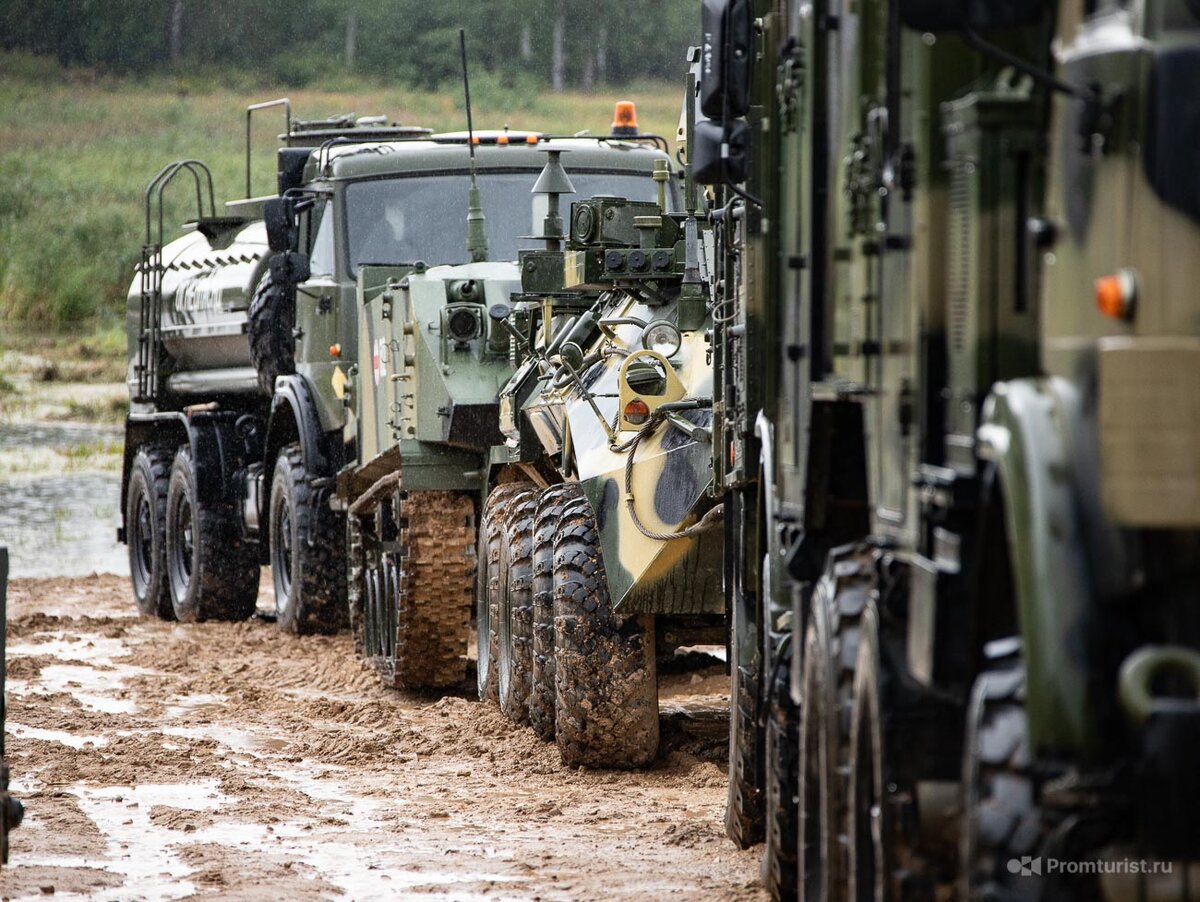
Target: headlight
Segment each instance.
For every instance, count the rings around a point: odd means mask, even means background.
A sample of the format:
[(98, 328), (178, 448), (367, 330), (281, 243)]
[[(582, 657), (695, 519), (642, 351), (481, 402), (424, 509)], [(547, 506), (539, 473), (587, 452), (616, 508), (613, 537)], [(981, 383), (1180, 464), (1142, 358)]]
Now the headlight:
[(447, 328), (450, 338), (457, 342), (467, 342), (479, 337), (481, 330), (479, 308), (473, 307), (460, 307), (449, 309), (447, 319)]
[(654, 351), (669, 359), (679, 352), (682, 342), (681, 333), (677, 326), (667, 320), (657, 320), (648, 324), (643, 331), (641, 342), (643, 348)]

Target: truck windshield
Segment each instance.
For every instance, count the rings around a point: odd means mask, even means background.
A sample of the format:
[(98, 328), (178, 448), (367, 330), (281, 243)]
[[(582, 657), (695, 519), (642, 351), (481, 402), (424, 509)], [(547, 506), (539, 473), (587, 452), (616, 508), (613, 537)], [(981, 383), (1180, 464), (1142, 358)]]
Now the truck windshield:
[[(359, 265), (367, 264), (409, 264), (422, 261), (430, 265), (467, 263), (467, 205), (469, 174), (459, 173), (389, 178), (351, 183), (346, 189), (347, 231), (350, 272), (356, 276)], [(517, 260), (518, 249), (538, 247), (539, 243), (521, 239), (542, 233), (546, 197), (529, 193), (541, 170), (514, 172), (483, 171), (477, 175), (485, 215), (490, 260)], [(561, 216), (567, 226), (570, 201), (600, 195), (610, 195), (651, 202), (657, 198), (657, 189), (649, 173), (568, 171), (577, 194), (561, 196)]]

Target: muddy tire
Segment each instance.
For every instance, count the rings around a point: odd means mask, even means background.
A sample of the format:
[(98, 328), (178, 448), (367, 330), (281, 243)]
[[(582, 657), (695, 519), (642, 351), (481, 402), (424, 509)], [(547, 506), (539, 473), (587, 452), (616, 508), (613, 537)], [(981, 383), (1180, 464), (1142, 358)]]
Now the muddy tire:
[(764, 884), (773, 899), (789, 902), (797, 898), (797, 859), (799, 828), (798, 788), (799, 776), (798, 736), (799, 714), (790, 697), (790, 674), (791, 644), (786, 643), (781, 653), (782, 659), (773, 683), (769, 688), (765, 737), (764, 800), (765, 843), (762, 867)]
[(166, 511), (166, 557), (172, 607), (177, 619), (183, 622), (214, 620), (240, 621), (250, 617), (255, 610), (260, 574), (256, 548), (244, 539), (238, 506), (230, 501), (202, 501), (189, 448), (185, 445), (175, 456), (169, 480)]
[(478, 537), (476, 588), (477, 687), (479, 700), (499, 701), (498, 663), (498, 623), (501, 599), (506, 589), (505, 533), (504, 525), (507, 508), (521, 494), (532, 490), (528, 483), (507, 483), (497, 487), (490, 493), (484, 506)]
[(533, 531), (538, 495), (535, 489), (518, 495), (508, 507), (505, 516), (505, 555), (507, 566), (506, 582), (497, 624), (498, 640), (497, 672), (499, 703), (502, 712), (512, 721), (522, 723), (527, 722), (531, 678), (533, 616), (532, 605), (532, 549)]
[(330, 509), (323, 499), (317, 499), (298, 443), (283, 448), (277, 460), (272, 483), (269, 516), (270, 557), (276, 605), (277, 625), (293, 634), (332, 633), (345, 625), (347, 608), (346, 593), (347, 567), (342, 539), (345, 529), (344, 516)]
[(368, 577), (361, 525), (356, 517), (348, 517), (346, 519), (346, 531), (345, 536), (347, 559), (347, 620), (353, 638), (356, 655), (361, 658), (365, 656), (364, 622), (368, 591), (366, 581)]
[(565, 501), (572, 496), (572, 487), (556, 484), (541, 492), (537, 500), (532, 541), (532, 638), (531, 683), (529, 701), (529, 721), (536, 735), (548, 742), (555, 737), (555, 705), (554, 590), (554, 539)]
[(467, 494), (442, 491), (407, 492), (400, 504), (399, 539), (405, 553), (398, 557), (388, 556), (394, 569), (393, 579), (388, 581), (384, 604), (393, 605), (395, 632), (394, 657), (391, 664), (392, 686), (405, 689), (442, 688), (461, 685), (466, 676), (471, 590), (476, 567), (475, 556), (476, 530), (474, 504)]
[(175, 616), (172, 608), (166, 561), (166, 518), (167, 498), (173, 454), (171, 449), (145, 445), (138, 450), (130, 470), (125, 512), (126, 534), (134, 599), (139, 611), (144, 615), (172, 621)]
[(1036, 857), (1045, 835), (1044, 821), (1036, 799), (1024, 698), (1024, 671), (1019, 663), (1008, 662), (985, 672), (976, 679), (968, 715), (963, 774), (965, 821), (962, 835), (961, 868), (964, 878), (960, 896), (963, 900), (989, 900), (993, 902), (1033, 902), (1046, 896), (1042, 877), (1030, 871), (1022, 874), (1019, 866), (1023, 857)]
[(764, 644), (760, 626), (762, 620), (761, 601), (746, 585), (747, 530), (753, 528), (753, 521), (746, 513), (746, 503), (741, 493), (733, 493), (728, 504), (726, 543), (731, 552), (725, 562), (725, 576), (730, 614), (730, 724), (727, 798), (724, 821), (726, 835), (740, 848), (748, 848), (764, 840), (763, 784), (764, 752), (763, 728), (759, 725), (760, 701), (762, 696)]
[(893, 822), (891, 799), (886, 798), (886, 738), (882, 716), (883, 704), (882, 689), (884, 676), (880, 645), (878, 613), (872, 603), (864, 614), (855, 669), (848, 758), (850, 763), (847, 804), (848, 874), (849, 899), (864, 902), (895, 902), (903, 897), (899, 877), (894, 871), (896, 834)]
[(644, 766), (654, 758), (658, 747), (659, 725), (653, 616), (619, 615), (612, 611), (594, 512), (588, 499), (577, 488), (564, 505), (555, 540), (554, 580), (556, 713), (556, 740), (563, 762), (569, 766), (628, 768)]
[(273, 281), (269, 269), (262, 277), (255, 289), (248, 312), (248, 333), (251, 360), (257, 373), (260, 391), (268, 396), (273, 395), (276, 378), (281, 375), (289, 375), (295, 372), (295, 340), (293, 332), (295, 324), (295, 296)]

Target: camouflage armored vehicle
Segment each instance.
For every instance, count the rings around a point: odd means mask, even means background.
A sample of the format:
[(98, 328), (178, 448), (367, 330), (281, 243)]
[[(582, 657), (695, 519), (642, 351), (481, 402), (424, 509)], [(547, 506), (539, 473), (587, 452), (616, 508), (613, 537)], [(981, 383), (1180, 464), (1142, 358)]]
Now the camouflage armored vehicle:
[(502, 444), (492, 454), (493, 478), (480, 532), (477, 602), (478, 684), (480, 698), (495, 700), (511, 719), (530, 722), (539, 736), (556, 739), (565, 764), (631, 768), (651, 761), (658, 745), (656, 655), (677, 645), (723, 641), (720, 511), (711, 498), (710, 427), (713, 400), (706, 331), (712, 324), (707, 283), (704, 216), (690, 182), (681, 208), (666, 161), (659, 165), (660, 195), (655, 203), (628, 197), (597, 197), (572, 203), (565, 226), (555, 198), (571, 193), (573, 180), (552, 157), (538, 184), (553, 200), (542, 232), (546, 248), (523, 252), (512, 329), (522, 362), (500, 395)]
[[(519, 242), (533, 234), (560, 194), (549, 195), (538, 185), (547, 156), (568, 153), (578, 194), (620, 194), (648, 201), (656, 196), (655, 167), (669, 165), (658, 138), (628, 134), (601, 138), (558, 138), (485, 132), (475, 134), (476, 171), (470, 175), (460, 148), (434, 138), (422, 144), (430, 169), (448, 170), (453, 159), (464, 167), (443, 179), (453, 194), (460, 250), (447, 265), (427, 266), (444, 198), (440, 193), (415, 191), (383, 200), (400, 207), (415, 229), (413, 240), (392, 250), (389, 257), (359, 268), (357, 362), (337, 379), (348, 416), (344, 440), (355, 451), (337, 479), (337, 505), (348, 512), (350, 559), (350, 608), (359, 648), (387, 684), (411, 689), (460, 685), (466, 672), (479, 514), (491, 476), (506, 481), (525, 477), (521, 461), (490, 468), (491, 448), (504, 440), (498, 428), (500, 393), (523, 354), (518, 349), (541, 308), (520, 296)], [(482, 198), (465, 218), (460, 212), (470, 191)], [(333, 160), (353, 151), (330, 150)], [(363, 156), (358, 165), (375, 165), (375, 160)]]
[(766, 880), (775, 897), (818, 899), (1187, 899), (1198, 876), (1187, 864), (1200, 854), (1200, 633), (1195, 616), (1200, 505), (1195, 399), (1200, 379), (1200, 308), (1194, 295), (1200, 232), (1194, 165), (1200, 74), (1200, 7), (1182, 0), (994, 3), (710, 0), (705, 30), (715, 50), (704, 134), (734, 213), (723, 236), (727, 321), (714, 334), (715, 379), (724, 398), (713, 453), (731, 532), (727, 589), (734, 614), (729, 833), (742, 844), (766, 839)]

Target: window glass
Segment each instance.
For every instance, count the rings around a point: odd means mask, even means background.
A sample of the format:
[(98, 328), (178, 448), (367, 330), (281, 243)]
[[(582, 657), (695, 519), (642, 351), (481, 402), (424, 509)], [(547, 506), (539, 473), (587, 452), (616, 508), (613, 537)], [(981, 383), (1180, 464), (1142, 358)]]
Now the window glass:
[(333, 217), (333, 204), (325, 203), (319, 214), (320, 218), (311, 253), (310, 268), (313, 276), (327, 276), (331, 277), (335, 275), (334, 230)]
[[(384, 179), (351, 183), (346, 190), (347, 231), (350, 271), (354, 276), (361, 264), (409, 264), (422, 261), (430, 265), (467, 263), (467, 211), (469, 175), (465, 173)], [(538, 242), (523, 239), (541, 233), (546, 201), (543, 196), (530, 194), (539, 172), (482, 172), (477, 177), (485, 215), (490, 260), (517, 260), (517, 249), (538, 247)], [(649, 174), (568, 172), (578, 193), (561, 197), (560, 206), (565, 230), (571, 201), (598, 195), (613, 195), (641, 201), (657, 200), (657, 188)]]

